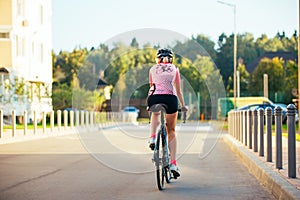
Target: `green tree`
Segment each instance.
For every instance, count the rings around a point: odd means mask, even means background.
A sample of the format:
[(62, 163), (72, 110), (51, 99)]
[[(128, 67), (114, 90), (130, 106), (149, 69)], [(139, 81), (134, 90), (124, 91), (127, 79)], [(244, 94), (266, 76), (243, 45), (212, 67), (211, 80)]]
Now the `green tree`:
[(229, 78), (233, 73), (233, 34), (229, 37), (228, 38), (224, 33), (219, 36), (218, 45), (219, 47), (217, 51), (217, 56), (216, 63), (219, 69), (224, 81), (225, 85), (227, 86), (229, 82)]
[(97, 105), (101, 103), (101, 100), (99, 103), (99, 99), (103, 98), (97, 94), (96, 91), (92, 91), (86, 90), (83, 88), (76, 88), (72, 90), (72, 107), (73, 107), (79, 110), (85, 110), (92, 111), (96, 109), (99, 105)]
[(268, 38), (266, 34), (262, 34), (261, 37), (257, 38), (255, 42), (255, 46), (257, 53), (258, 57), (265, 53), (266, 49), (265, 51), (265, 46), (269, 39)]
[(131, 42), (130, 46), (135, 48), (139, 48), (139, 45), (135, 37), (134, 37)]
[(288, 104), (292, 102), (292, 99), (296, 97), (296, 96), (293, 95), (292, 91), (298, 89), (298, 67), (297, 62), (289, 60), (291, 61), (287, 61), (286, 65), (285, 63), (286, 68), (285, 87), (284, 92), (285, 98), (285, 102), (283, 102)]
[(262, 95), (263, 93), (263, 78), (264, 74), (268, 74), (268, 80), (269, 98), (274, 101), (275, 99), (275, 93), (279, 92), (283, 92), (285, 90), (284, 85), (285, 87), (285, 70), (283, 64), (283, 60), (276, 57), (272, 59), (264, 58), (260, 61), (260, 62), (257, 67), (252, 74), (250, 81), (249, 87), (249, 91), (254, 95)]
[(100, 44), (99, 48), (89, 51), (86, 57), (86, 61), (85, 63), (92, 65), (93, 69), (92, 69), (97, 75), (101, 75), (99, 74), (102, 70), (103, 72), (109, 64), (110, 60), (110, 56), (111, 54), (109, 51), (108, 46), (104, 45), (105, 44)]
[(237, 40), (237, 55), (238, 59), (242, 59), (243, 61), (242, 66), (243, 64), (247, 65), (251, 63), (252, 61), (258, 57), (257, 51), (255, 46), (254, 37), (252, 34), (248, 33), (246, 33), (238, 35)]
[(58, 54), (54, 64), (54, 79), (55, 79), (61, 83), (65, 83), (70, 86), (77, 84), (73, 82), (75, 77), (75, 82), (76, 80), (77, 74), (80, 68), (83, 64), (85, 60), (87, 53), (87, 49), (74, 49), (71, 53), (64, 51), (62, 51)]
[(196, 36), (192, 36), (192, 38), (188, 40), (183, 42), (177, 41), (173, 48), (175, 52), (175, 54), (177, 54), (190, 60), (193, 61), (197, 58), (197, 55), (206, 56), (210, 56), (214, 61), (216, 58), (216, 52), (214, 48), (215, 44), (215, 43), (206, 36), (201, 34), (200, 34)]
[(248, 88), (249, 83), (250, 79), (250, 75), (248, 71), (247, 72), (246, 68), (244, 64), (239, 64), (237, 68), (238, 72), (239, 70), (240, 80), (240, 95), (243, 96), (248, 96), (247, 88)]
[(59, 84), (59, 85), (54, 87), (52, 93), (52, 101), (53, 109), (56, 110), (63, 110), (66, 108), (71, 108), (72, 106), (72, 91), (70, 87), (65, 83), (66, 84)]
[[(204, 99), (208, 100), (211, 96), (216, 96), (214, 95), (220, 94), (220, 89), (224, 88), (222, 77), (221, 78), (220, 72), (214, 65), (210, 57), (204, 56), (197, 56), (197, 58), (193, 63), (193, 64), (197, 69), (199, 72), (201, 76), (202, 83), (199, 91), (201, 91), (201, 96), (205, 98)], [(198, 79), (201, 77), (197, 77)]]
[(217, 54), (215, 48), (215, 43), (210, 39), (208, 37), (201, 34), (198, 34), (196, 37), (192, 36), (192, 40), (196, 41), (199, 44), (207, 51), (208, 55), (206, 55), (200, 54), (203, 56), (210, 56), (212, 60), (216, 60), (217, 56), (216, 58)]

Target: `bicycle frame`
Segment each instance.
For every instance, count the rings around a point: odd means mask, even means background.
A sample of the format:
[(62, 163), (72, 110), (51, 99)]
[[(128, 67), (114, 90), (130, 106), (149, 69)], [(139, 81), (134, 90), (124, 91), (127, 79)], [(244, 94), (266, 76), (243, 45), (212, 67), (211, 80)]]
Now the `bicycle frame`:
[[(169, 168), (169, 154), (168, 143), (166, 126), (165, 115), (165, 111), (162, 109), (160, 109), (160, 121), (161, 123), (160, 128), (157, 134), (156, 142), (154, 150), (154, 154), (153, 159), (154, 162), (156, 167), (157, 183), (159, 190), (162, 190), (164, 187), (164, 181), (166, 180), (167, 183), (170, 183), (171, 175)], [(162, 155), (159, 154), (162, 153)]]

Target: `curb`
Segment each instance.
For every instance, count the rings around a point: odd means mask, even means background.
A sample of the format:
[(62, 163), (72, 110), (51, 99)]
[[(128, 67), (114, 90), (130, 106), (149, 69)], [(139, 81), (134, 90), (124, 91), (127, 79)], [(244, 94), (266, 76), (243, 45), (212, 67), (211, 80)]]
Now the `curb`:
[(228, 134), (224, 134), (223, 139), (230, 148), (241, 160), (248, 169), (250, 173), (254, 175), (257, 179), (259, 181), (278, 199), (291, 200), (300, 200), (300, 191), (295, 188), (295, 187), (265, 164), (258, 158), (246, 149), (244, 148), (243, 144), (240, 143)]

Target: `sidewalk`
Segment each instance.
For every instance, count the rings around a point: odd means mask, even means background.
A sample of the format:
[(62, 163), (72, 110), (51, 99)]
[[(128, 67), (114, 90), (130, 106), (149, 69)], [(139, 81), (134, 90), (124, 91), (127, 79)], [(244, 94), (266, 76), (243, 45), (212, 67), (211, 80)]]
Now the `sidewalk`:
[(68, 128), (62, 127), (61, 128), (55, 127), (52, 131), (50, 128), (46, 128), (46, 129), (44, 132), (42, 128), (37, 129), (36, 133), (35, 134), (33, 129), (31, 129), (26, 132), (26, 136), (24, 133), (24, 130), (16, 130), (15, 134), (16, 135), (12, 136), (12, 131), (10, 130), (5, 131), (0, 139), (0, 145), (3, 144), (13, 143), (39, 139), (58, 136), (63, 135), (74, 134), (78, 133), (77, 132), (76, 128), (66, 127)]
[[(49, 127), (44, 130), (42, 128), (38, 128), (35, 134), (33, 129), (28, 129), (24, 135), (24, 129), (17, 129), (14, 136), (12, 136), (12, 130), (5, 130), (0, 139), (0, 145), (3, 144), (13, 143), (39, 139), (58, 136), (73, 134), (77, 134), (82, 130), (90, 130), (90, 131), (115, 127), (116, 125), (112, 123), (104, 123), (100, 125), (98, 124), (91, 125), (77, 126), (70, 127), (72, 126), (63, 126), (59, 127), (55, 126), (52, 131)], [(121, 124), (123, 125), (127, 123), (126, 122)]]
[(247, 146), (237, 140), (229, 134), (225, 134), (223, 138), (225, 142), (229, 145), (234, 153), (238, 155), (242, 161), (247, 167), (248, 169), (263, 185), (270, 190), (273, 195), (278, 199), (300, 199), (300, 142), (296, 142), (296, 167), (297, 171), (296, 174), (296, 178), (288, 178), (288, 171), (287, 138), (283, 137), (282, 142), (282, 149), (283, 153), (282, 157), (283, 165), (283, 169), (278, 170), (275, 165), (276, 161), (276, 143), (275, 136), (273, 136), (272, 145), (273, 150), (272, 155), (272, 162), (266, 162), (266, 151), (266, 137), (264, 140), (265, 144), (264, 157), (259, 156), (258, 152), (255, 152)]

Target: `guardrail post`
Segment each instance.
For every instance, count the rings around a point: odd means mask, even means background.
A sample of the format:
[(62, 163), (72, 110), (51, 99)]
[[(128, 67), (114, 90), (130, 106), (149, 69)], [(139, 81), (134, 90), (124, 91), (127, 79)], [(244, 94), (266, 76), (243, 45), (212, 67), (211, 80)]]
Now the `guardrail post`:
[(248, 137), (249, 145), (249, 149), (252, 149), (252, 111), (250, 110), (248, 110)]
[(70, 127), (73, 128), (74, 126), (74, 112), (72, 109), (70, 112)]
[(34, 109), (33, 113), (33, 117), (34, 129), (34, 134), (38, 133), (37, 132), (37, 113)]
[(229, 112), (228, 113), (227, 119), (228, 123), (228, 133), (232, 136), (233, 136), (232, 131), (232, 111), (231, 111)]
[(94, 112), (92, 110), (90, 113), (90, 125), (93, 126), (94, 122)]
[(233, 126), (232, 130), (234, 135), (236, 139), (238, 139), (236, 129), (237, 124), (236, 111), (232, 111), (231, 118), (231, 123)]
[(24, 135), (25, 137), (27, 134), (27, 112), (25, 109), (24, 114), (23, 121)]
[(276, 142), (276, 168), (278, 169), (282, 169), (282, 108), (280, 106), (276, 106), (275, 111), (275, 124)]
[(233, 111), (229, 111), (231, 112), (228, 112), (228, 128), (230, 135), (234, 136), (235, 137), (234, 130), (233, 126), (234, 128), (234, 122), (233, 124), (234, 120), (232, 113), (233, 115)]
[(57, 123), (58, 129), (60, 132), (61, 128), (61, 110), (57, 110)]
[(272, 162), (272, 109), (269, 107), (267, 107), (266, 110), (266, 124), (267, 140), (267, 156), (266, 158), (267, 162)]
[(240, 111), (240, 117), (239, 115), (240, 121), (240, 142), (243, 143), (243, 113), (244, 112)]
[(254, 131), (253, 133), (254, 139), (253, 144), (254, 142), (253, 150), (254, 152), (258, 152), (258, 144), (257, 146), (258, 142), (258, 112), (259, 111), (255, 110), (253, 112), (253, 127)]
[(232, 125), (231, 129), (233, 136), (234, 134), (236, 139), (237, 139), (236, 130), (236, 119), (235, 112), (237, 111), (231, 111), (231, 120), (230, 124)]
[(68, 123), (68, 111), (66, 110), (63, 111), (64, 121), (64, 128), (67, 129)]
[(76, 124), (76, 126), (79, 127), (80, 123), (80, 115), (78, 114), (80, 114), (78, 110), (75, 111), (76, 115), (75, 113), (76, 116), (76, 120), (75, 118)]
[(47, 132), (46, 131), (46, 113), (44, 112), (42, 113), (43, 117), (42, 125), (43, 129), (43, 133)]
[(3, 110), (0, 110), (0, 138), (4, 137), (3, 136), (3, 124), (4, 126), (3, 117)]
[(95, 122), (97, 126), (99, 123), (99, 111), (98, 111), (96, 112), (95, 113)]
[(236, 113), (236, 132), (238, 140), (239, 141), (241, 141), (241, 136), (240, 133), (241, 135), (240, 130), (241, 130), (240, 127), (241, 123), (240, 125), (240, 112), (239, 111), (235, 111)]
[(81, 126), (84, 126), (84, 120), (85, 122), (84, 117), (84, 111), (82, 109), (81, 114)]
[(247, 120), (248, 122), (247, 117), (247, 112), (245, 109), (243, 112), (244, 117), (243, 122), (244, 120), (244, 129), (243, 127), (244, 133), (244, 139), (245, 143), (244, 143), (246, 147), (247, 145)]
[(12, 137), (14, 137), (16, 132), (16, 111), (14, 110), (12, 110)]
[(259, 129), (258, 127), (259, 133), (259, 156), (264, 156), (264, 111), (261, 107), (258, 111), (258, 123)]
[(237, 128), (237, 122), (236, 111), (232, 111), (232, 115), (230, 116), (232, 116), (231, 121), (232, 126), (233, 124), (233, 130), (232, 128), (233, 134), (234, 134), (236, 139), (238, 139), (237, 130), (236, 132)]
[(291, 178), (296, 178), (296, 137), (295, 122), (295, 118), (296, 110), (295, 105), (291, 104), (289, 104), (287, 108), (287, 117), (288, 135), (288, 177)]
[(89, 124), (89, 111), (87, 111), (85, 112), (86, 126), (90, 125)]
[(52, 110), (50, 114), (50, 127), (52, 133), (54, 129), (54, 111)]

